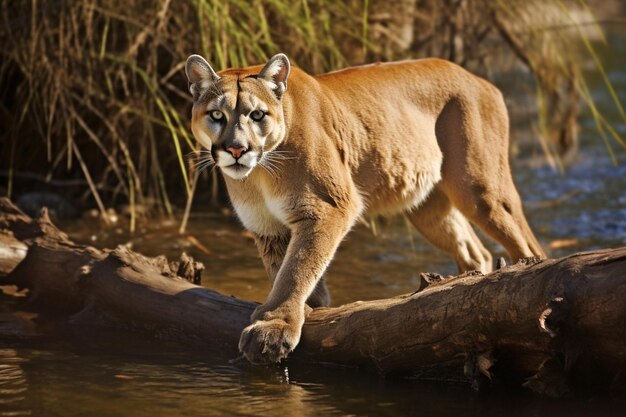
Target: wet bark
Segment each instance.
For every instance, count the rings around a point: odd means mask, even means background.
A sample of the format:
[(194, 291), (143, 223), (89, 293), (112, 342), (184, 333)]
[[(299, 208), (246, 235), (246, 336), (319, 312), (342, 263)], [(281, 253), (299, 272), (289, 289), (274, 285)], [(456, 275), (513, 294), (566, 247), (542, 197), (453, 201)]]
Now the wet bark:
[[(626, 368), (626, 247), (575, 254), (564, 258), (539, 261), (532, 260), (501, 268), (487, 275), (477, 273), (445, 278), (423, 273), (420, 289), (413, 293), (387, 299), (354, 303), (332, 308), (317, 308), (308, 315), (300, 344), (290, 357), (289, 362), (316, 362), (372, 367), (386, 374), (404, 374), (437, 380), (466, 379), (477, 388), (495, 381), (510, 381), (546, 395), (562, 396), (581, 382), (609, 387)], [(109, 326), (145, 331), (147, 335), (159, 334), (182, 342), (191, 341), (237, 355), (236, 348), (240, 332), (247, 324), (256, 304), (227, 296), (190, 283), (198, 279), (203, 266), (184, 255), (179, 262), (168, 262), (164, 257), (148, 258), (121, 246), (112, 250), (102, 250), (74, 243), (51, 223), (45, 211), (38, 219), (30, 219), (5, 199), (0, 201), (0, 267), (0, 285), (12, 284), (32, 291), (30, 304), (64, 313), (67, 320), (74, 325), (96, 327), (105, 318)], [(19, 262), (7, 261), (17, 244)]]
[(10, 233), (0, 234), (0, 277), (6, 276), (23, 260), (26, 255), (28, 248), (26, 245), (17, 239)]

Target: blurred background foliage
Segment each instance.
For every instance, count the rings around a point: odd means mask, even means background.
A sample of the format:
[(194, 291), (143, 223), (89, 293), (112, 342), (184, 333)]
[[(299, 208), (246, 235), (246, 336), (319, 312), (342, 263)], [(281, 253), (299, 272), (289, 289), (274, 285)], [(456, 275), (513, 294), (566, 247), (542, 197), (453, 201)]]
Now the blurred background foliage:
[[(602, 138), (624, 145), (624, 141), (595, 108), (580, 67), (589, 63), (604, 71), (593, 47), (604, 40), (588, 2), (563, 0), (400, 0), (393, 2), (378, 0), (164, 0), (156, 1), (134, 0), (1, 0), (0, 53), (0, 116), (2, 192), (12, 197), (33, 189), (54, 189), (82, 207), (96, 206), (103, 214), (110, 207), (126, 206), (131, 230), (141, 216), (168, 215), (191, 201), (197, 177), (187, 156), (197, 148), (189, 130), (190, 99), (183, 68), (186, 57), (192, 53), (202, 53), (216, 69), (260, 63), (279, 51), (287, 53), (293, 62), (312, 74), (364, 63), (433, 56), (446, 58), (490, 79), (509, 69), (522, 67), (536, 82), (538, 140), (548, 161), (561, 167), (571, 160), (577, 149), (577, 118), (581, 104), (590, 107)], [(220, 184), (217, 172), (203, 173), (199, 182), (211, 184), (201, 192), (219, 205)], [(622, 107), (605, 75), (606, 89), (626, 121)], [(621, 2), (608, 2), (616, 8)]]

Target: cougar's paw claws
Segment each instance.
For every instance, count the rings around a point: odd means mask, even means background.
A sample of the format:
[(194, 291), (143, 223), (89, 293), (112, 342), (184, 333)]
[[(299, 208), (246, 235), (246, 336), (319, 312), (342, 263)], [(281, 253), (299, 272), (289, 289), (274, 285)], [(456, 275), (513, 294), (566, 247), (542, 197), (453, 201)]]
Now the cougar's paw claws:
[(290, 325), (282, 319), (275, 319), (266, 321), (257, 321), (245, 328), (241, 335), (239, 343), (239, 349), (242, 353), (251, 363), (258, 364), (270, 364), (279, 362), (286, 357), (295, 347), (299, 341), (300, 333), (300, 329)]

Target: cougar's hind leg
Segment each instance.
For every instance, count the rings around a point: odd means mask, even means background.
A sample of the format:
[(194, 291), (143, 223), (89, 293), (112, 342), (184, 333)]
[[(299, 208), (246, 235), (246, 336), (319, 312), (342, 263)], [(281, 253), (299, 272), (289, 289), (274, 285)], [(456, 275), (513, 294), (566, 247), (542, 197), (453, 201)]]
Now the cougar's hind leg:
[(515, 189), (504, 192), (492, 191), (484, 191), (482, 186), (469, 186), (469, 190), (474, 189), (474, 192), (468, 191), (468, 188), (462, 187), (466, 194), (455, 198), (455, 205), (486, 233), (502, 244), (514, 262), (522, 258), (536, 256), (545, 259), (545, 254), (532, 233), (523, 213), (520, 199)]
[(459, 272), (471, 270), (479, 270), (484, 273), (490, 272), (492, 268), (492, 256), (484, 246), (464, 216), (453, 206), (448, 198), (439, 188), (435, 188), (423, 204), (416, 208), (406, 213), (407, 217), (420, 233), (435, 246), (448, 253), (455, 259)]
[(482, 97), (472, 100), (451, 102), (442, 112), (436, 126), (437, 139), (444, 153), (444, 159), (442, 169), (442, 189), (456, 207), (472, 222), (497, 241), (502, 244), (513, 261), (532, 256), (545, 257), (545, 254), (531, 230), (524, 215), (520, 198), (512, 179), (508, 158), (508, 119), (501, 95), (491, 85)]

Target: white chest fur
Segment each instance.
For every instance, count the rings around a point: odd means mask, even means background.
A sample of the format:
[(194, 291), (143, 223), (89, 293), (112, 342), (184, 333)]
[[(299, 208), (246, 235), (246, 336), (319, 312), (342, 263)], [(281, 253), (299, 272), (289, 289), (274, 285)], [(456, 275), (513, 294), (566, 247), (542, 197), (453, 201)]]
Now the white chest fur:
[(283, 199), (271, 196), (257, 189), (258, 190), (252, 190), (244, 195), (231, 195), (231, 200), (238, 217), (246, 229), (263, 236), (274, 236), (284, 233), (287, 223), (287, 216)]

